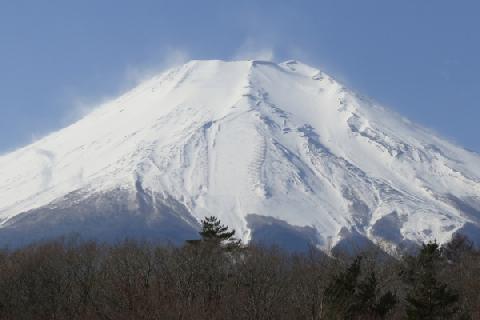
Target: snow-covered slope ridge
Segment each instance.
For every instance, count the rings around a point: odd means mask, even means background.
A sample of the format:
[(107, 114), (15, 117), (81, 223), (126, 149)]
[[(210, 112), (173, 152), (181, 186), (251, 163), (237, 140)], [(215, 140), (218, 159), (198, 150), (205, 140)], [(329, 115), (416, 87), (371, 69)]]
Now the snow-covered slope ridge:
[(20, 213), (25, 221), (41, 208), (69, 207), (92, 196), (122, 190), (127, 196), (115, 199), (131, 206), (138, 205), (138, 190), (150, 195), (150, 205), (154, 207), (157, 196), (177, 202), (196, 219), (215, 214), (225, 223), (237, 229), (238, 235), (248, 242), (254, 235), (251, 216), (267, 216), (295, 227), (314, 228), (317, 245), (327, 248), (352, 235), (360, 235), (384, 246), (430, 240), (447, 241), (457, 230), (476, 230), (480, 220), (480, 157), (440, 138), (394, 113), (355, 94), (321, 71), (295, 61), (278, 64), (260, 61), (192, 61), (182, 66), (168, 71), (146, 82), (115, 100), (100, 106), (85, 118), (24, 148), (0, 157), (0, 213), (3, 229), (14, 226)]

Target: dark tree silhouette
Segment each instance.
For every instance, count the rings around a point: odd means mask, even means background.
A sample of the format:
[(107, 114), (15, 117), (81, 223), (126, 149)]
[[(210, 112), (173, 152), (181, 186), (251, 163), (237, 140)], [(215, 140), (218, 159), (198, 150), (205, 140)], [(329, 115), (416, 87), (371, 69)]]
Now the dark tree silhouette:
[(384, 319), (397, 303), (397, 299), (395, 295), (389, 291), (381, 294), (376, 274), (372, 270), (363, 280), (361, 277), (361, 267), (362, 257), (358, 256), (346, 270), (335, 277), (331, 284), (327, 288), (325, 292), (326, 313), (327, 319)]
[(459, 295), (448, 287), (446, 283), (441, 283), (438, 279), (438, 269), (443, 262), (439, 245), (435, 243), (424, 244), (419, 254), (415, 257), (410, 257), (407, 261), (406, 269), (404, 272), (405, 279), (410, 289), (406, 298), (407, 306), (406, 310), (408, 319), (422, 320), (449, 319), (454, 319), (459, 313)]
[(459, 233), (455, 233), (450, 241), (441, 248), (441, 254), (448, 260), (452, 262), (457, 262), (461, 260), (465, 254), (471, 254), (474, 250), (474, 245), (472, 241), (467, 237)]
[(234, 230), (229, 231), (228, 226), (223, 225), (219, 219), (214, 216), (210, 216), (201, 221), (202, 223), (202, 229), (199, 233), (202, 238), (202, 240), (211, 243), (220, 244), (224, 244), (228, 246), (238, 246), (241, 242), (234, 237), (236, 231)]

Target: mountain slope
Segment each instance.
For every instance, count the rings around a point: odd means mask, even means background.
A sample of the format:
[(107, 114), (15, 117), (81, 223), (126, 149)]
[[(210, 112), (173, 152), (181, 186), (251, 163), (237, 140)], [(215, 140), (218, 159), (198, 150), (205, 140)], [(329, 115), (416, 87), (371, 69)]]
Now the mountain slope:
[(100, 238), (149, 237), (180, 241), (195, 234), (199, 219), (207, 215), (216, 215), (225, 223), (235, 228), (243, 240), (259, 239), (268, 240), (284, 229), (298, 238), (328, 249), (347, 239), (367, 239), (388, 248), (429, 240), (447, 241), (453, 232), (460, 231), (476, 236), (480, 217), (480, 157), (437, 137), (432, 133), (357, 95), (320, 71), (295, 61), (280, 64), (258, 61), (193, 61), (155, 77), (115, 100), (101, 106), (82, 120), (35, 143), (0, 158), (0, 242), (23, 242), (74, 231)]

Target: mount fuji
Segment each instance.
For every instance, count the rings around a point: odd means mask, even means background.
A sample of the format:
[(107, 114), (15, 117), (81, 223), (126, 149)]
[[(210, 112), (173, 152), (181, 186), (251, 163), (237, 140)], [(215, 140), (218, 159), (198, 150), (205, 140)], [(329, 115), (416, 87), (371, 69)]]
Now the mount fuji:
[(289, 61), (279, 64), (262, 61), (193, 61), (156, 76), (116, 99), (101, 105), (81, 120), (32, 144), (0, 157), (0, 245), (17, 246), (70, 233), (104, 241), (115, 241), (126, 237), (177, 243), (196, 237), (200, 219), (213, 214), (237, 231), (237, 236), (245, 242), (254, 241), (272, 243), (291, 248), (313, 245), (325, 251), (350, 243), (357, 245), (372, 243), (388, 251), (406, 248), (425, 241), (447, 242), (455, 232), (464, 233), (480, 245), (480, 156), (456, 145), (355, 93), (321, 71), (296, 61)]

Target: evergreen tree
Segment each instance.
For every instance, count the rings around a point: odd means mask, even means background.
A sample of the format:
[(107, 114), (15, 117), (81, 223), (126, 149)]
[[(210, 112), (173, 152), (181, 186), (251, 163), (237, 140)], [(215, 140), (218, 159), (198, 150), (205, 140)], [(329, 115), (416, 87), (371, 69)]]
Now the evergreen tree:
[(395, 295), (389, 291), (381, 295), (378, 281), (375, 272), (371, 272), (363, 279), (361, 279), (361, 257), (357, 257), (349, 267), (343, 272), (339, 274), (327, 288), (325, 292), (326, 313), (327, 319), (384, 319), (397, 303), (397, 299)]
[(437, 275), (437, 269), (442, 265), (442, 259), (440, 249), (437, 243), (429, 243), (424, 245), (417, 257), (408, 257), (404, 278), (410, 288), (406, 298), (407, 306), (407, 315), (408, 319), (416, 320), (455, 319), (459, 314), (459, 305), (458, 307), (459, 298), (458, 294), (439, 281)]
[(393, 309), (397, 302), (397, 298), (392, 292), (388, 291), (382, 295), (380, 294), (379, 285), (375, 272), (371, 272), (363, 281), (358, 284), (358, 288), (355, 297), (355, 301), (352, 309), (360, 316), (364, 315), (370, 318), (377, 319), (385, 319), (386, 315)]
[(337, 275), (326, 289), (325, 292), (325, 296), (324, 300), (326, 309), (325, 312), (326, 318), (331, 319), (346, 319), (351, 316), (355, 293), (358, 282), (358, 277), (360, 276), (361, 268), (361, 257), (357, 257), (349, 267), (343, 272)]
[(235, 238), (235, 230), (229, 231), (228, 226), (223, 225), (219, 219), (214, 216), (210, 216), (201, 221), (202, 223), (202, 229), (199, 233), (203, 241), (211, 243), (219, 244), (223, 244), (229, 247), (236, 246), (240, 245), (240, 241)]
[(462, 260), (465, 256), (474, 253), (474, 245), (472, 241), (467, 237), (459, 233), (455, 233), (450, 241), (441, 248), (441, 252), (442, 256), (446, 258), (450, 262), (456, 263)]

